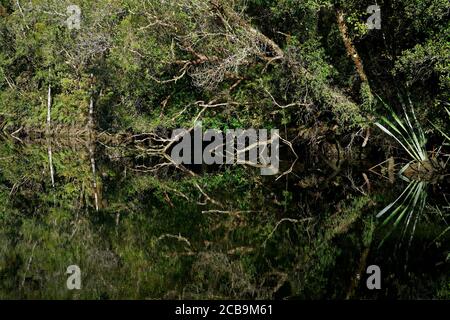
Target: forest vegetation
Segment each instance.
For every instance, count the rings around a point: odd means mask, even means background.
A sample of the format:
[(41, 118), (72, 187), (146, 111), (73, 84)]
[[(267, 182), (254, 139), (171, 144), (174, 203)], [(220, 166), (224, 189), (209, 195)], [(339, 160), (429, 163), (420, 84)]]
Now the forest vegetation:
[[(450, 116), (450, 1), (443, 0), (0, 0), (0, 169), (0, 298), (180, 298), (241, 299), (450, 298), (450, 249), (448, 181)], [(280, 176), (267, 178), (244, 166), (174, 168), (164, 155), (172, 130), (191, 127), (200, 119), (204, 128), (231, 129), (240, 128), (279, 129), (282, 140)], [(381, 292), (367, 292), (360, 277), (369, 263), (382, 265), (386, 279)], [(79, 264), (85, 275), (82, 291), (68, 292), (64, 286), (68, 264)], [(369, 29), (367, 8), (375, 4), (381, 8), (381, 29)], [(80, 28), (70, 27), (73, 4), (80, 8)], [(405, 228), (392, 234), (391, 226)], [(409, 183), (404, 190), (398, 181)], [(377, 217), (382, 219), (380, 234)]]

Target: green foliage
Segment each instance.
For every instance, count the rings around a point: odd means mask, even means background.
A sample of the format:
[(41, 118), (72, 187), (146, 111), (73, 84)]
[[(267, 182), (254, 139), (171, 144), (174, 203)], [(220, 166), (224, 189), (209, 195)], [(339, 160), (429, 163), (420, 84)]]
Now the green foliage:
[[(426, 140), (423, 130), (418, 122), (414, 112), (414, 108), (412, 106), (410, 117), (406, 111), (404, 113), (405, 117), (404, 121), (391, 110), (391, 115), (394, 120), (393, 123), (385, 117), (380, 118), (389, 127), (387, 128), (379, 123), (375, 123), (381, 130), (396, 140), (409, 155), (414, 160), (420, 163), (428, 162), (428, 156), (425, 148)], [(401, 170), (403, 172), (406, 167)]]
[[(442, 130), (434, 124), (432, 122), (432, 124), (442, 135), (447, 141), (448, 142), (450, 142), (450, 135)], [(450, 120), (450, 109), (445, 108), (446, 111), (449, 117), (449, 122)]]
[[(278, 128), (297, 145), (319, 146), (345, 141), (349, 151), (378, 114), (386, 115), (379, 127), (399, 142), (411, 158), (422, 163), (427, 161), (425, 133), (430, 144), (448, 137), (449, 64), (448, 19), (450, 5), (447, 0), (420, 0), (376, 1), (382, 9), (382, 30), (368, 30), (366, 9), (374, 1), (284, 0), (206, 1), (198, 0), (47, 0), (13, 1), (0, 0), (0, 130), (25, 137), (46, 129), (48, 86), (52, 92), (51, 119), (53, 128), (85, 130), (91, 98), (95, 105), (95, 125), (98, 132), (136, 134), (162, 131), (165, 138), (176, 127), (191, 127), (197, 116), (207, 128)], [(74, 147), (55, 142), (19, 146), (9, 141), (0, 143), (0, 298), (239, 298), (243, 299), (285, 297), (315, 298), (346, 297), (346, 288), (363, 250), (373, 249), (376, 238), (371, 208), (372, 195), (354, 194), (350, 187), (330, 178), (329, 171), (320, 169), (327, 186), (299, 188), (290, 175), (281, 182), (258, 176), (256, 169), (195, 167), (202, 173), (192, 178), (166, 167), (157, 172), (144, 172), (147, 164), (155, 161), (134, 150), (106, 147), (92, 170), (94, 157), (79, 140)], [(403, 197), (383, 211), (398, 225), (413, 216), (411, 212), (424, 206), (424, 186), (415, 182)], [(342, 8), (350, 38), (361, 59), (369, 81), (361, 82), (353, 61), (348, 55), (336, 20), (336, 6)], [(83, 270), (85, 291), (73, 294), (64, 288), (66, 266), (77, 262)], [(411, 96), (415, 112), (400, 119), (400, 108), (388, 112), (372, 98), (379, 94), (388, 105), (397, 106), (404, 91)], [(81, 6), (81, 29), (70, 30), (66, 25), (68, 4)], [(449, 295), (447, 286), (433, 287), (433, 297)], [(56, 184), (51, 184), (50, 149)], [(372, 134), (368, 148), (382, 140)], [(398, 289), (400, 298), (410, 294)], [(434, 225), (432, 234), (443, 231)], [(330, 279), (340, 279), (334, 286)]]

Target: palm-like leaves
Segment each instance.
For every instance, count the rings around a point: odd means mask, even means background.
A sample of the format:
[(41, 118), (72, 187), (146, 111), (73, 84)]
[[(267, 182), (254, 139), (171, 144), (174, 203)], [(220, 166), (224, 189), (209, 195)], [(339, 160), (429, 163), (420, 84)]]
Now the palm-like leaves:
[[(388, 109), (393, 120), (392, 121), (383, 116), (381, 119), (384, 125), (378, 122), (375, 125), (384, 132), (396, 140), (408, 154), (413, 159), (401, 169), (399, 173), (401, 174), (408, 168), (411, 163), (416, 162), (420, 164), (420, 165), (429, 164), (428, 154), (425, 148), (427, 140), (423, 130), (415, 115), (414, 109), (411, 103), (411, 110), (409, 116), (405, 107), (403, 108), (404, 112), (405, 120), (403, 120), (385, 103), (380, 99), (386, 108)], [(429, 167), (428, 165), (423, 167)]]
[(423, 130), (419, 124), (412, 108), (412, 113), (415, 127), (412, 123), (406, 111), (404, 112), (406, 121), (400, 119), (391, 109), (391, 115), (394, 121), (390, 121), (385, 117), (381, 117), (382, 121), (387, 125), (387, 127), (382, 124), (377, 122), (376, 125), (384, 132), (395, 139), (410, 156), (416, 161), (423, 162), (428, 160), (428, 156), (425, 149), (426, 139)]
[(387, 206), (377, 214), (377, 218), (385, 217), (382, 223), (383, 227), (393, 220), (393, 228), (380, 244), (380, 247), (384, 241), (402, 221), (405, 222), (403, 236), (405, 235), (410, 225), (412, 220), (416, 221), (413, 223), (410, 242), (414, 233), (417, 222), (426, 205), (427, 192), (426, 188), (429, 183), (422, 181), (414, 181), (413, 179), (398, 198), (393, 202)]
[[(397, 141), (413, 160), (400, 170), (400, 174), (404, 172), (409, 165), (413, 162), (423, 164), (429, 161), (425, 146), (427, 141), (424, 132), (415, 115), (413, 106), (411, 106), (410, 116), (404, 107), (404, 120), (399, 117), (392, 109), (383, 102), (385, 106), (390, 112), (392, 121), (385, 117), (381, 117), (383, 124), (376, 123), (377, 127)], [(378, 213), (377, 218), (384, 218), (382, 225), (384, 226), (393, 221), (393, 228), (380, 244), (380, 246), (399, 224), (403, 221), (405, 224), (403, 233), (403, 237), (409, 228), (412, 220), (416, 220), (413, 224), (411, 235), (411, 241), (417, 221), (425, 206), (427, 194), (426, 190), (427, 182), (412, 180), (398, 198)]]

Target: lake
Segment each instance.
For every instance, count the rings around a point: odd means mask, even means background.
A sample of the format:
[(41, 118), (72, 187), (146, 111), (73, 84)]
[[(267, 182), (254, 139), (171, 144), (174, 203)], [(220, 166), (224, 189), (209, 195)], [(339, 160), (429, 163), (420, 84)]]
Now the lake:
[[(357, 155), (328, 151), (297, 150), (298, 159), (294, 159), (287, 148), (281, 150), (281, 170), (278, 176), (260, 176), (260, 169), (244, 166), (216, 166), (196, 165), (182, 171), (168, 164), (163, 158), (150, 155), (142, 144), (83, 139), (37, 139), (22, 141), (0, 137), (0, 298), (93, 299), (302, 299), (449, 298), (450, 235), (448, 231), (450, 191), (448, 176), (419, 179), (398, 176), (395, 160), (361, 153)], [(381, 288), (369, 290), (367, 267), (376, 265), (381, 272)], [(79, 267), (81, 288), (69, 291), (67, 268), (74, 265)]]

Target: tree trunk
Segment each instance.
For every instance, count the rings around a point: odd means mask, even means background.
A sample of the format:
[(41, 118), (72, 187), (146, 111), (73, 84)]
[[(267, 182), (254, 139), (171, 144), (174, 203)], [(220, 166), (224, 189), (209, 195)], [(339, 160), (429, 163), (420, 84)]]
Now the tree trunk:
[(94, 106), (93, 98), (91, 95), (90, 99), (89, 114), (89, 129), (93, 130), (93, 126), (94, 120), (93, 122)]
[[(234, 24), (239, 26), (246, 31), (260, 42), (265, 44), (274, 52), (275, 57), (270, 60), (284, 60), (295, 73), (300, 74), (310, 81), (314, 80), (315, 76), (307, 69), (297, 63), (287, 60), (283, 50), (272, 40), (251, 25), (241, 17), (231, 8), (215, 0), (211, 0), (211, 3), (215, 9), (219, 11), (222, 15)], [(326, 104), (330, 106), (333, 111), (340, 117), (343, 113), (349, 114), (360, 115), (360, 108), (342, 92), (339, 89), (327, 84), (321, 84), (320, 96)], [(363, 71), (362, 73), (365, 82), (368, 80)], [(361, 69), (363, 70), (361, 63)]]
[(99, 211), (99, 204), (101, 200), (99, 198), (99, 190), (97, 182), (96, 168), (95, 157), (94, 149), (92, 140), (88, 142), (88, 147), (91, 165), (92, 175), (94, 198), (94, 202), (96, 211)]
[(51, 86), (49, 83), (48, 90), (48, 95), (47, 112), (47, 132), (49, 132), (51, 127), (51, 106), (52, 102), (51, 95)]
[(89, 109), (88, 122), (88, 126), (89, 130), (93, 130), (94, 126), (94, 101), (93, 94), (94, 96), (93, 83), (94, 79), (93, 78), (93, 74), (90, 75), (91, 81), (90, 100)]
[(345, 22), (344, 14), (342, 10), (336, 7), (336, 12), (338, 27), (342, 37), (347, 53), (352, 59), (354, 64), (355, 64), (356, 70), (362, 82), (369, 84), (368, 83), (368, 79), (363, 67), (361, 59), (357, 52), (356, 48), (353, 43), (349, 35), (348, 34), (348, 30), (347, 26)]
[(50, 140), (47, 140), (48, 148), (48, 156), (49, 164), (50, 174), (52, 186), (53, 188), (55, 187), (54, 170), (52, 158), (52, 149)]

